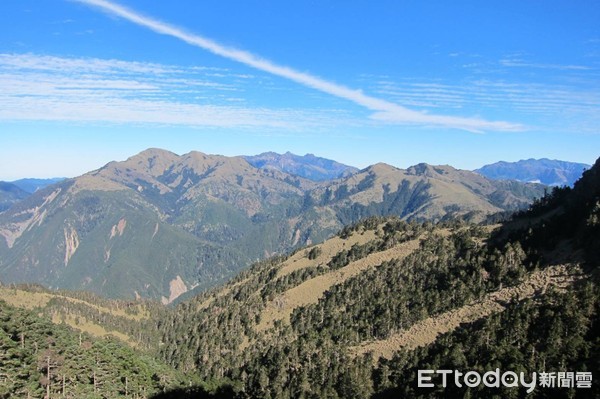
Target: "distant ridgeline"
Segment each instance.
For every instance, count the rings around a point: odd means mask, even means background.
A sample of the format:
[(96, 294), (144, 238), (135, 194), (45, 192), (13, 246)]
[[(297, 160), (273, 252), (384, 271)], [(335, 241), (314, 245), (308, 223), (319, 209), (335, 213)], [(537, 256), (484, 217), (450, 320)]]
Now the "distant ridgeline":
[(16, 203), (26, 198), (36, 191), (45, 187), (62, 181), (65, 178), (54, 178), (50, 179), (22, 179), (11, 182), (6, 182), (0, 181), (0, 213), (6, 210)]
[[(458, 220), (437, 223), (407, 222), (397, 217), (372, 217), (346, 227), (331, 239), (256, 263), (226, 284), (169, 308), (149, 301), (104, 301), (83, 293), (57, 293), (34, 287), (0, 289), (4, 303), (0, 314), (3, 374), (9, 385), (0, 385), (0, 397), (41, 396), (48, 389), (52, 398), (64, 394), (82, 397), (150, 396), (154, 398), (209, 397), (264, 398), (379, 398), (480, 397), (600, 397), (598, 380), (600, 295), (597, 266), (600, 259), (600, 160), (571, 188), (556, 188), (504, 225), (477, 225)], [(433, 387), (418, 387), (418, 370), (453, 370), (483, 373), (494, 370), (524, 372), (529, 382), (533, 373), (572, 373), (573, 387), (544, 386), (538, 377), (529, 395), (525, 386), (506, 388), (471, 387), (432, 379)], [(49, 318), (87, 333), (80, 335), (67, 327), (50, 325)], [(99, 338), (106, 332), (124, 342)], [(127, 230), (116, 225), (115, 236)]]
[[(251, 159), (256, 168), (243, 157), (227, 157), (193, 152), (180, 156), (164, 150), (150, 149), (121, 162), (112, 162), (101, 168), (76, 178), (62, 181), (39, 190), (0, 213), (0, 277), (4, 282), (39, 283), (51, 288), (85, 290), (114, 298), (152, 298), (171, 303), (221, 283), (256, 261), (327, 239), (344, 227), (367, 217), (393, 215), (409, 221), (441, 221), (456, 218), (479, 222), (491, 214), (522, 209), (544, 194), (544, 185), (489, 180), (476, 173), (443, 166), (420, 164), (404, 170), (384, 164), (377, 164), (359, 171), (338, 163), (309, 155), (305, 156), (263, 154)], [(330, 172), (338, 178), (319, 181), (303, 178), (301, 174), (319, 180), (326, 175), (315, 174), (317, 170)]]
[(536, 182), (551, 186), (572, 186), (581, 176), (584, 171), (591, 166), (586, 164), (545, 159), (534, 160), (534, 159), (523, 160), (516, 162), (505, 162), (503, 161), (488, 165), (476, 170), (476, 172), (491, 179), (501, 179), (516, 180), (524, 182)]
[(288, 152), (284, 154), (279, 154), (272, 152), (267, 152), (253, 156), (245, 156), (244, 158), (252, 165), (259, 168), (271, 168), (295, 175), (315, 181), (322, 181), (345, 177), (357, 172), (357, 168), (339, 163), (335, 161), (315, 156), (312, 154), (307, 154), (303, 156), (299, 156)]

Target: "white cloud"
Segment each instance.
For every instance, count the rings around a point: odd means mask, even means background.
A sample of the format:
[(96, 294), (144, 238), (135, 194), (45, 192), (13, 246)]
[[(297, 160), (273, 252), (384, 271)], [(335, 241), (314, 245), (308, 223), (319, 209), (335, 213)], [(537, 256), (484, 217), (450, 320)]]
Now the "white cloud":
[(587, 71), (592, 69), (591, 67), (582, 65), (568, 65), (552, 64), (536, 63), (526, 62), (520, 59), (503, 59), (499, 61), (502, 66), (511, 67), (533, 68), (542, 69), (550, 69), (568, 71), (568, 70), (577, 71)]
[(79, 74), (83, 74), (87, 72), (98, 73), (116, 73), (120, 72), (158, 74), (174, 73), (182, 70), (176, 67), (163, 65), (152, 63), (132, 62), (110, 59), (84, 58), (67, 58), (43, 55), (23, 54), (0, 54), (0, 65), (5, 69), (11, 69), (21, 71), (31, 70), (40, 71), (46, 70), (51, 71), (55, 71), (60, 70), (65, 72), (73, 72)]
[[(39, 99), (23, 98), (13, 101), (9, 105), (0, 103), (0, 119), (21, 120), (31, 120), (33, 115), (33, 119), (49, 121), (61, 121), (129, 123), (224, 127), (254, 127), (293, 128), (289, 121), (294, 122), (297, 118), (293, 111), (275, 111), (267, 109), (251, 109), (240, 107), (232, 107), (188, 104), (179, 104), (171, 102), (113, 99), (109, 101), (94, 101), (95, 99), (88, 97), (79, 99), (71, 105), (51, 99)], [(41, 108), (45, 112), (38, 112)]]
[(559, 128), (564, 132), (582, 132), (582, 126), (587, 126), (584, 130), (597, 133), (600, 111), (600, 94), (593, 80), (567, 81), (562, 84), (523, 83), (487, 80), (474, 80), (461, 84), (434, 82), (421, 83), (409, 80), (396, 82), (387, 79), (375, 81), (373, 91), (387, 96), (393, 100), (434, 110), (439, 108), (480, 110), (482, 112), (508, 112), (522, 119), (535, 119), (537, 127), (546, 130), (553, 130)]
[(377, 120), (381, 120), (393, 123), (429, 125), (461, 129), (477, 132), (488, 130), (501, 131), (511, 131), (522, 130), (523, 126), (514, 123), (490, 121), (478, 118), (471, 118), (429, 114), (409, 109), (401, 105), (367, 95), (360, 90), (356, 90), (285, 66), (279, 65), (248, 52), (230, 47), (224, 46), (210, 39), (187, 32), (182, 29), (140, 14), (115, 3), (104, 0), (74, 0), (83, 3), (97, 7), (109, 13), (126, 19), (134, 23), (148, 28), (160, 34), (168, 35), (223, 57), (227, 58), (268, 73), (288, 79), (297, 83), (334, 96), (345, 99), (375, 112), (372, 117)]
[[(309, 127), (339, 124), (340, 115), (334, 111), (256, 108), (245, 105), (237, 94), (244, 89), (232, 83), (230, 71), (220, 70), (218, 77), (212, 76), (216, 70), (208, 68), (187, 68), (147, 63), (81, 58), (66, 58), (28, 54), (0, 54), (0, 120), (17, 121), (21, 120), (129, 123), (224, 127), (265, 127), (294, 130)], [(240, 79), (252, 79), (249, 75)]]

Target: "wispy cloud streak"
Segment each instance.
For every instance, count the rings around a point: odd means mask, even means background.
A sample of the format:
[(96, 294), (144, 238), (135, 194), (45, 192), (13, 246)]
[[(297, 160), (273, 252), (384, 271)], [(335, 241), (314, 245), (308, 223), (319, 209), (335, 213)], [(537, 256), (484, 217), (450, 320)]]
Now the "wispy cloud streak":
[(324, 110), (272, 109), (252, 106), (232, 95), (244, 90), (243, 84), (231, 85), (232, 80), (251, 78), (231, 74), (226, 70), (219, 70), (216, 78), (213, 68), (188, 68), (170, 65), (87, 58), (66, 58), (28, 54), (0, 54), (0, 120), (17, 121), (48, 121), (93, 122), (174, 125), (198, 127), (249, 128), (297, 130), (340, 124), (340, 119), (347, 119), (334, 110)]
[(157, 33), (174, 37), (191, 45), (268, 73), (284, 78), (325, 93), (353, 102), (374, 112), (371, 118), (390, 123), (403, 123), (438, 126), (466, 130), (474, 132), (493, 131), (516, 131), (523, 130), (523, 126), (514, 123), (499, 121), (490, 121), (478, 118), (471, 118), (429, 114), (409, 109), (398, 104), (364, 94), (361, 90), (356, 90), (294, 69), (286, 66), (279, 65), (246, 51), (222, 45), (210, 39), (186, 31), (180, 28), (141, 14), (118, 4), (104, 0), (73, 0), (78, 2), (97, 7), (113, 15), (118, 16), (136, 24), (147, 28)]
[(520, 119), (533, 120), (537, 129), (575, 133), (588, 132), (597, 134), (600, 120), (600, 96), (597, 83), (591, 78), (576, 82), (557, 84), (523, 83), (488, 80), (470, 80), (461, 84), (437, 82), (424, 83), (410, 80), (396, 82), (383, 78), (373, 84), (372, 90), (399, 102), (431, 109), (468, 109), (492, 112), (499, 110), (510, 113)]
[(587, 71), (592, 69), (591, 67), (582, 65), (567, 65), (551, 64), (531, 63), (525, 62), (519, 59), (504, 59), (499, 61), (502, 66), (511, 67), (536, 68), (541, 69), (551, 69), (567, 71)]

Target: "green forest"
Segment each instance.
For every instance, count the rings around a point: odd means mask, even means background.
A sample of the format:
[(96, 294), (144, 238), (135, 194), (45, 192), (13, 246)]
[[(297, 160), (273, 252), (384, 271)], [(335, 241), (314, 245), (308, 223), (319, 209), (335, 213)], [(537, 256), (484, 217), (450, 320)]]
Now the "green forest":
[[(342, 229), (334, 239), (257, 263), (225, 284), (168, 308), (150, 301), (108, 301), (83, 293), (54, 293), (35, 286), (4, 288), (55, 295), (52, 301), (24, 310), (0, 301), (0, 397), (145, 398), (414, 398), (444, 397), (453, 398), (600, 398), (600, 387), (597, 381), (600, 359), (600, 289), (597, 263), (600, 259), (600, 160), (571, 188), (554, 188), (527, 210), (517, 213), (501, 225), (474, 224), (458, 219), (433, 224), (402, 221), (399, 217), (372, 217)], [(497, 369), (518, 372), (592, 372), (593, 379), (590, 388), (545, 388), (539, 386), (528, 395), (524, 387), (504, 388), (441, 386), (426, 388), (417, 386), (417, 372), (422, 369), (487, 371)], [(389, 357), (378, 352), (357, 350), (365, 345), (394, 342), (392, 338), (463, 309), (492, 302), (497, 309), (448, 329), (432, 340), (418, 345), (392, 346)], [(83, 333), (66, 321), (73, 319), (90, 320), (112, 332), (128, 337), (129, 341)], [(531, 279), (560, 265), (563, 275), (538, 286)], [(504, 292), (529, 292), (498, 300)], [(322, 296), (310, 294), (315, 287), (324, 287)], [(121, 314), (102, 309), (122, 309)]]

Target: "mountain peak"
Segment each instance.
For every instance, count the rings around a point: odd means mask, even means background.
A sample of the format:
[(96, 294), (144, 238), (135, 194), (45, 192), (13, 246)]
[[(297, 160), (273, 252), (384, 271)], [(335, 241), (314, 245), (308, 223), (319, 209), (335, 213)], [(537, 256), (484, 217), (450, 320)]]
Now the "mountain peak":
[(173, 156), (177, 157), (178, 155), (170, 151), (164, 149), (158, 148), (149, 148), (145, 150), (144, 150), (137, 154), (129, 158), (129, 159), (136, 158), (141, 158), (162, 157), (173, 157)]
[(104, 167), (99, 171), (106, 177), (111, 178), (116, 177), (112, 180), (119, 181), (123, 179), (119, 177), (124, 173), (130, 175), (148, 175), (156, 177), (164, 173), (168, 166), (180, 157), (172, 152), (163, 149), (155, 148), (149, 148), (133, 156), (122, 162), (111, 162)]
[(334, 179), (347, 176), (358, 171), (358, 169), (329, 159), (318, 157), (313, 154), (307, 154), (303, 156), (297, 155), (287, 151), (286, 153), (280, 154), (273, 152), (268, 152), (253, 156), (245, 156), (244, 158), (253, 166), (260, 168), (276, 169), (283, 172), (295, 175), (315, 181), (321, 181)]
[(180, 156), (177, 161), (180, 162), (186, 166), (190, 167), (195, 170), (201, 165), (200, 169), (206, 169), (206, 164), (212, 162), (216, 156), (206, 154), (202, 152), (198, 151), (191, 151), (187, 153)]
[(516, 180), (524, 182), (539, 182), (546, 185), (557, 186), (567, 185), (572, 186), (575, 181), (580, 177), (585, 169), (589, 169), (590, 165), (579, 163), (556, 160), (551, 160), (547, 158), (535, 159), (531, 158), (526, 160), (520, 160), (516, 162), (510, 162), (502, 161), (486, 165), (474, 171), (490, 179), (503, 180)]
[(181, 158), (193, 158), (198, 159), (200, 158), (205, 159), (210, 156), (210, 157), (219, 156), (217, 155), (209, 155), (200, 151), (194, 150), (191, 151), (185, 154), (181, 155)]
[(370, 166), (362, 170), (369, 172), (369, 173), (380, 174), (385, 174), (398, 171), (399, 169), (393, 166), (386, 163), (380, 162)]
[(432, 177), (438, 177), (441, 175), (446, 175), (456, 171), (453, 167), (446, 165), (436, 165), (436, 166), (425, 163), (421, 163), (412, 166), (407, 169), (407, 174), (412, 175)]

